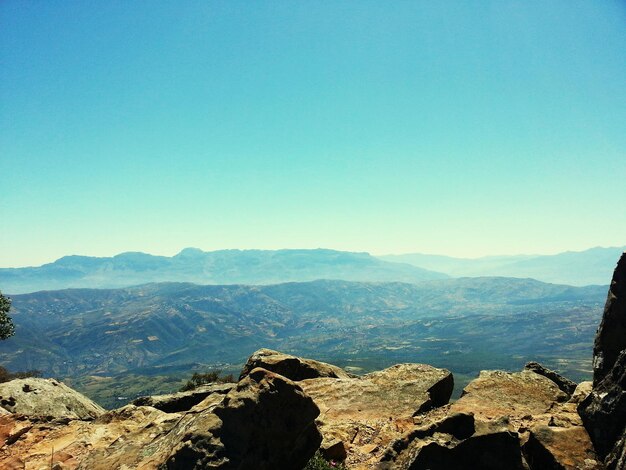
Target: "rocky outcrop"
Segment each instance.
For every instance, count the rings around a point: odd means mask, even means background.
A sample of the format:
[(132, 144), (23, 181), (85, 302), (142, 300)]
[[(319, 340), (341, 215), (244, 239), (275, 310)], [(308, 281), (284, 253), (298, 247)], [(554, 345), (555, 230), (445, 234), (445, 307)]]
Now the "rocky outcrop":
[(348, 373), (339, 367), (310, 359), (305, 359), (268, 349), (260, 349), (252, 354), (244, 366), (240, 375), (240, 380), (246, 376), (255, 368), (260, 367), (281, 375), (293, 381), (299, 381), (309, 379), (326, 377), (331, 378), (350, 378), (355, 376)]
[(473, 414), (454, 413), (424, 426), (417, 427), (392, 444), (386, 451), (377, 467), (379, 470), (396, 469), (422, 469), (441, 470), (482, 469), (487, 470), (524, 469), (523, 460), (518, 435), (498, 422), (493, 423), (475, 422)]
[(453, 389), (453, 377), (449, 371), (420, 364), (399, 364), (386, 369), (359, 377), (347, 378), (321, 378), (309, 379), (299, 382), (303, 389), (314, 401), (321, 410), (317, 423), (324, 437), (323, 447), (334, 448), (341, 454), (341, 446), (345, 449), (348, 468), (369, 468), (379, 459), (387, 446), (413, 425), (413, 415), (447, 404)]
[(602, 319), (594, 343), (594, 367), (593, 388), (591, 392), (579, 405), (578, 411), (600, 457), (604, 459), (606, 467), (611, 470), (626, 468), (626, 252), (621, 257), (614, 272), (607, 298)]
[(524, 368), (538, 374), (546, 377), (554, 382), (558, 386), (560, 390), (567, 394), (569, 398), (573, 394), (576, 389), (577, 385), (576, 383), (562, 376), (556, 372), (546, 368), (539, 363), (533, 361), (526, 364)]
[(220, 383), (218, 384), (209, 384), (200, 386), (193, 390), (164, 395), (146, 396), (135, 399), (132, 403), (137, 406), (149, 406), (168, 413), (187, 411), (207, 398), (210, 394), (226, 394), (235, 387), (236, 383)]
[(624, 253), (618, 262), (611, 281), (602, 319), (594, 341), (593, 360), (594, 374), (593, 378), (594, 386), (599, 385), (602, 380), (609, 374), (621, 352), (626, 348), (626, 253)]
[(379, 468), (424, 469), (529, 469), (533, 470), (558, 469), (602, 469), (590, 439), (577, 413), (577, 404), (584, 394), (585, 386), (575, 388), (568, 401), (568, 394), (562, 391), (554, 380), (532, 370), (547, 371), (539, 364), (520, 372), (484, 371), (464, 389), (461, 398), (452, 404), (416, 417), (415, 427), (388, 447), (380, 461)]
[(452, 411), (461, 412), (471, 412), (477, 417), (488, 420), (506, 416), (510, 419), (519, 421), (526, 416), (541, 415), (553, 408), (556, 403), (563, 403), (567, 401), (568, 397), (552, 380), (528, 370), (523, 370), (522, 372), (510, 373), (499, 371), (481, 371), (479, 377), (468, 384), (465, 388), (460, 399), (451, 406)]
[(85, 420), (94, 419), (106, 411), (94, 402), (78, 392), (68, 387), (63, 383), (53, 379), (33, 378), (17, 379), (0, 384), (0, 406), (8, 412), (34, 417), (81, 419)]
[(131, 405), (103, 414), (92, 422), (77, 420), (54, 421), (42, 423), (17, 415), (0, 417), (0, 468), (50, 468), (65, 469), (108, 470), (117, 468), (136, 469), (196, 469), (205, 468), (228, 469), (301, 469), (319, 446), (321, 437), (314, 423), (319, 411), (310, 398), (292, 381), (262, 369), (255, 369), (226, 394), (212, 393), (188, 411), (167, 413), (152, 407)]
[(542, 425), (532, 426), (527, 440), (523, 447), (523, 452), (530, 469), (557, 470), (600, 469), (601, 466), (591, 445), (588, 434), (582, 426), (560, 427)]
[(613, 365), (612, 369), (582, 402), (578, 407), (578, 411), (600, 457), (608, 459), (607, 468), (612, 469), (619, 469), (620, 467), (612, 465), (611, 462), (626, 461), (626, 455), (624, 451), (624, 436), (626, 432), (626, 348), (621, 353)]

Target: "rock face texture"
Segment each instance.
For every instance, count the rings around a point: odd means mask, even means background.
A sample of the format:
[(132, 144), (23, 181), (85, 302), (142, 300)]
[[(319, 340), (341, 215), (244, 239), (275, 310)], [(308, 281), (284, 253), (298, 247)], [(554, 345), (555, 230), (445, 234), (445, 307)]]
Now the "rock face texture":
[(350, 378), (355, 376), (348, 373), (339, 367), (310, 359), (305, 359), (268, 349), (260, 349), (252, 354), (244, 366), (239, 378), (241, 379), (248, 375), (253, 369), (260, 367), (276, 373), (288, 378), (293, 381), (324, 377), (335, 378)]
[(324, 438), (323, 447), (334, 448), (338, 454), (346, 453), (346, 463), (349, 468), (371, 468), (391, 442), (396, 439), (413, 424), (413, 415), (447, 404), (453, 389), (453, 378), (449, 371), (420, 364), (399, 364), (386, 369), (359, 377), (349, 378), (321, 378), (309, 379), (299, 382), (306, 394), (310, 396), (320, 409), (320, 416), (316, 422)]
[(626, 254), (622, 254), (615, 270), (608, 294), (602, 320), (594, 342), (594, 376), (592, 392), (579, 404), (578, 411), (599, 455), (609, 470), (626, 468)]
[(109, 470), (118, 468), (133, 469), (198, 469), (205, 468), (228, 469), (301, 469), (318, 448), (322, 439), (314, 421), (320, 411), (293, 381), (263, 369), (255, 369), (227, 393), (213, 393), (186, 412), (167, 413), (152, 407), (131, 405), (102, 415), (91, 423), (79, 420), (41, 423), (22, 416), (0, 416), (0, 468), (50, 468), (50, 461), (59, 469)]
[(538, 374), (546, 377), (556, 384), (562, 392), (563, 391), (569, 398), (573, 394), (577, 387), (576, 383), (547, 368), (536, 362), (530, 362), (525, 365), (524, 369), (529, 370)]
[(621, 352), (626, 348), (626, 253), (623, 253), (618, 263), (613, 274), (602, 319), (595, 338), (593, 354), (594, 374), (593, 381), (596, 386), (609, 374)]
[[(549, 469), (601, 469), (590, 439), (575, 409), (584, 391), (584, 386), (568, 400), (568, 395), (560, 389), (558, 384), (545, 375), (534, 372), (529, 368), (517, 373), (509, 373), (498, 371), (482, 371), (477, 379), (469, 383), (458, 402), (416, 417), (416, 426), (387, 448), (378, 468), (425, 469), (437, 470), (452, 469), (489, 469), (493, 470), (518, 469), (544, 470)], [(546, 370), (538, 365), (532, 369)]]
[(60, 382), (53, 379), (31, 378), (17, 379), (0, 384), (0, 406), (11, 413), (50, 418), (94, 419), (106, 411), (91, 400)]
[(137, 406), (149, 406), (168, 413), (187, 411), (204, 400), (210, 395), (215, 393), (220, 394), (225, 394), (234, 388), (236, 384), (232, 383), (225, 383), (223, 384), (210, 384), (201, 386), (193, 390), (164, 395), (150, 396), (146, 396), (135, 399), (132, 403)]

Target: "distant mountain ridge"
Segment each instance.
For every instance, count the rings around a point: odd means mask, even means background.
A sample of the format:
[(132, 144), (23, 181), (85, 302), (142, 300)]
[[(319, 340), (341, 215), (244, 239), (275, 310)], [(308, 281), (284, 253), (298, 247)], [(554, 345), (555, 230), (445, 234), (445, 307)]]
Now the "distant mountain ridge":
[(139, 252), (128, 252), (111, 257), (65, 256), (54, 262), (37, 267), (11, 268), (0, 268), (0, 291), (9, 294), (18, 294), (43, 290), (55, 290), (69, 288), (118, 288), (157, 282), (190, 282), (198, 284), (271, 284), (285, 282), (302, 282), (320, 279), (333, 279), (364, 282), (417, 282), (427, 280), (448, 278), (446, 274), (439, 273), (407, 264), (382, 260), (368, 254), (321, 249), (303, 250), (224, 250), (205, 252), (196, 248), (186, 248), (173, 257), (157, 256)]
[(626, 249), (626, 245), (619, 247), (597, 247), (578, 252), (569, 251), (553, 255), (537, 255), (493, 256), (471, 259), (417, 253), (379, 256), (379, 258), (387, 261), (407, 263), (419, 267), (444, 273), (454, 277), (498, 276), (521, 278), (531, 278), (546, 282), (578, 286), (591, 285), (604, 285), (611, 276), (617, 260)]

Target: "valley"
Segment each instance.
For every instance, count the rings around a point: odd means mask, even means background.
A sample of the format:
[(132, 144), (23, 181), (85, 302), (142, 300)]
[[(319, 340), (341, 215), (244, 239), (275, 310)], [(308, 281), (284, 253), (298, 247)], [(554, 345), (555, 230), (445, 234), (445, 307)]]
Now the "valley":
[(607, 286), (571, 287), (524, 279), (486, 277), (436, 280), (414, 283), (372, 283), (325, 280), (260, 286), (236, 285), (198, 285), (187, 283), (158, 283), (119, 289), (71, 289), (14, 295), (12, 313), (17, 329), (16, 336), (0, 343), (1, 364), (12, 370), (39, 369), (47, 376), (61, 377), (105, 406), (116, 406), (137, 396), (176, 390), (192, 372), (216, 369), (236, 373), (252, 351), (264, 347), (330, 362), (360, 374), (403, 362), (417, 362), (447, 368), (455, 374), (457, 391), (481, 369), (517, 370), (528, 360), (537, 360), (578, 381), (591, 377), (590, 349), (607, 291)]

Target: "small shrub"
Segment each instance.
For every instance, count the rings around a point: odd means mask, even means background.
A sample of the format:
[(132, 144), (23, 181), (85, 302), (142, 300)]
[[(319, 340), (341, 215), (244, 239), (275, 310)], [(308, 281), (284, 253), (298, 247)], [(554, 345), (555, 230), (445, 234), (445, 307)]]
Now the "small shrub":
[(313, 457), (309, 461), (303, 470), (345, 470), (346, 468), (343, 463), (339, 462), (331, 461), (327, 461), (318, 450)]
[(180, 391), (187, 391), (192, 390), (200, 386), (205, 384), (216, 383), (227, 383), (236, 382), (232, 374), (221, 376), (221, 370), (216, 370), (214, 371), (210, 371), (206, 373), (194, 373), (191, 378), (183, 387), (181, 387)]

